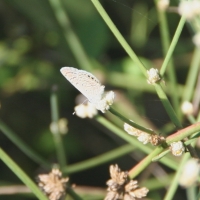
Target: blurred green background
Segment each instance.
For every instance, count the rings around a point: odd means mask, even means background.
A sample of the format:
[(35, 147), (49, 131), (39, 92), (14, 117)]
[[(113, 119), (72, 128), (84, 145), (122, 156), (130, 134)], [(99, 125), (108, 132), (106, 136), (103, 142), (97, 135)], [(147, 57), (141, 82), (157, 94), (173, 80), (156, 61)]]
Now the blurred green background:
[[(145, 78), (127, 55), (99, 15), (90, 0), (61, 0), (62, 7), (68, 16), (71, 24), (71, 28), (77, 36), (86, 54), (92, 65), (87, 68), (78, 61), (65, 37), (65, 33), (55, 16), (55, 10), (48, 0), (0, 0), (0, 101), (1, 105), (0, 113), (1, 120), (35, 151), (51, 163), (57, 162), (53, 138), (49, 128), (51, 121), (50, 96), (53, 88), (56, 88), (59, 105), (60, 117), (67, 118), (69, 131), (62, 139), (69, 164), (84, 160), (116, 148), (125, 143), (103, 127), (94, 120), (81, 119), (72, 114), (74, 109), (76, 96), (79, 92), (69, 84), (59, 71), (62, 66), (71, 66), (87, 70), (95, 74), (107, 88), (117, 91), (124, 98), (118, 98), (117, 103), (122, 106), (132, 106), (133, 110), (136, 106), (141, 115), (154, 127), (160, 128), (166, 124), (169, 120), (161, 104), (157, 99), (152, 86), (147, 85)], [(163, 56), (159, 33), (156, 9), (153, 1), (111, 0), (101, 0), (102, 4), (111, 18), (130, 45), (148, 68), (154, 67), (159, 68), (162, 62)], [(127, 170), (143, 157), (142, 153), (136, 153), (124, 157), (98, 167), (74, 174), (70, 176), (70, 182), (79, 185), (84, 185), (105, 187), (105, 183), (109, 176), (108, 166), (112, 163), (118, 163), (121, 168)], [(180, 86), (184, 83), (191, 52), (194, 48), (191, 39), (191, 30), (186, 26), (175, 51), (175, 60), (177, 76)], [(46, 170), (30, 159), (0, 131), (0, 147), (4, 149), (21, 167), (33, 180), (37, 174)], [(0, 185), (9, 184), (21, 184), (20, 180), (6, 167), (4, 163), (0, 162)], [(170, 32), (172, 36), (180, 18), (177, 14), (172, 13), (168, 15)], [(17, 199), (17, 196), (0, 196), (0, 199)], [(133, 114), (129, 112), (121, 113), (132, 119)], [(122, 127), (122, 122), (115, 122)]]

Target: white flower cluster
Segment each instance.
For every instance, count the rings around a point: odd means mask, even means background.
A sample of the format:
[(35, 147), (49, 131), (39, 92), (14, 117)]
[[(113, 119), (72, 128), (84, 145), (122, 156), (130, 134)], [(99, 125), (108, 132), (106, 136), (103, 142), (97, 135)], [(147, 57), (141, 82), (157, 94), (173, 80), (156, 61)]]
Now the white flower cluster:
[(190, 102), (186, 101), (182, 103), (184, 104), (181, 105), (181, 109), (183, 113), (183, 114), (188, 115), (189, 115), (193, 114), (194, 110), (193, 104)]
[(152, 68), (149, 70), (147, 70), (148, 80), (147, 79), (148, 84), (153, 84), (160, 80), (161, 79), (159, 73), (157, 69)]
[(159, 10), (164, 11), (168, 8), (170, 1), (168, 0), (160, 0), (157, 2), (157, 6)]
[(150, 140), (151, 139), (151, 135), (135, 128), (126, 123), (124, 125), (124, 129), (127, 133), (136, 137), (137, 137), (138, 141), (142, 142), (143, 144), (147, 144)]
[(199, 15), (200, 13), (200, 1), (198, 0), (191, 0), (189, 1), (181, 1), (181, 3), (179, 5), (178, 9), (178, 13), (183, 16), (188, 20), (190, 20)]
[(89, 101), (85, 104), (80, 104), (75, 107), (75, 112), (74, 112), (78, 117), (83, 118), (93, 118), (98, 113), (97, 110), (99, 110), (104, 113), (108, 110), (109, 110), (110, 106), (113, 104), (115, 95), (113, 91), (109, 91), (111, 92), (107, 92), (103, 98), (99, 101), (96, 103), (90, 103)]
[(124, 129), (127, 133), (136, 137), (137, 137), (138, 141), (139, 141), (144, 144), (150, 143), (155, 146), (159, 145), (160, 144), (165, 141), (165, 138), (162, 136), (160, 136), (156, 134), (150, 134), (142, 131), (129, 125), (130, 124), (125, 123), (124, 125)]
[(58, 134), (58, 133), (62, 134), (66, 134), (68, 132), (68, 128), (67, 123), (68, 125), (68, 120), (65, 118), (61, 118), (56, 122), (51, 122), (50, 127), (50, 131), (54, 134)]
[(94, 105), (89, 102), (86, 104), (81, 104), (77, 105), (74, 109), (75, 109), (75, 113), (78, 117), (83, 118), (93, 118), (96, 114), (97, 116), (97, 110)]
[(191, 23), (192, 27), (194, 30), (195, 35), (194, 35), (192, 40), (196, 47), (200, 48), (200, 28), (199, 24), (200, 14), (200, 0), (192, 0), (188, 1), (184, 0), (183, 2), (182, 0), (178, 7), (178, 13), (183, 16)]
[(99, 110), (104, 113), (108, 110), (109, 110), (110, 106), (113, 104), (115, 95), (113, 91), (109, 91), (111, 92), (107, 92), (103, 98), (101, 99), (103, 100), (101, 100), (95, 104), (93, 105), (95, 106), (97, 110)]
[(169, 145), (171, 145), (170, 149), (173, 155), (176, 156), (180, 156), (185, 152), (185, 148), (183, 142), (179, 141), (178, 142), (174, 142)]
[(190, 187), (196, 183), (197, 182), (200, 170), (200, 164), (199, 164), (197, 159), (192, 158), (190, 159), (186, 162), (181, 174), (180, 178), (179, 179), (179, 184), (184, 187), (186, 188)]

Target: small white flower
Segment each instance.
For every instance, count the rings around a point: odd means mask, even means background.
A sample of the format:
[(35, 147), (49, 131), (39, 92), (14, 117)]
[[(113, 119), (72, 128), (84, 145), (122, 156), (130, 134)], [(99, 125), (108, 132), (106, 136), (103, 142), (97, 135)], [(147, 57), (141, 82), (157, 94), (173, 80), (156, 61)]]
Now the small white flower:
[(157, 2), (157, 6), (159, 10), (164, 11), (168, 8), (170, 2), (168, 1), (170, 0), (160, 0)]
[(200, 14), (200, 1), (196, 0), (192, 0), (194, 1), (182, 1), (179, 5), (178, 9), (178, 13), (183, 16), (188, 20), (190, 20), (194, 18), (196, 16)]
[(199, 15), (200, 13), (200, 1), (198, 0), (193, 0), (192, 5), (192, 9), (194, 13), (194, 14)]
[(109, 110), (110, 106), (113, 104), (114, 100), (114, 98), (115, 96), (113, 91), (109, 91), (111, 92), (107, 92), (103, 98), (101, 99), (103, 100), (101, 100), (95, 104), (93, 105), (95, 106), (97, 110), (99, 110), (104, 113), (108, 110)]
[(111, 92), (107, 92), (105, 97), (108, 105), (109, 105), (109, 106), (113, 104), (114, 102), (115, 95), (113, 91), (109, 91)]
[(173, 155), (176, 156), (181, 156), (185, 150), (185, 148), (182, 142), (180, 141), (176, 142), (174, 142), (169, 145), (171, 145), (170, 149)]
[(181, 107), (182, 112), (186, 115), (190, 115), (193, 114), (194, 110), (193, 105), (191, 102), (186, 101), (184, 102), (183, 103)]
[(61, 118), (60, 120), (59, 118), (58, 124), (59, 130), (61, 134), (66, 134), (68, 131), (68, 125), (67, 127), (68, 122), (66, 118)]
[(50, 125), (50, 131), (54, 134), (59, 134), (57, 133), (66, 134), (68, 130), (67, 124), (68, 122), (66, 118), (62, 118), (60, 119), (56, 122), (52, 122)]
[(152, 68), (149, 70), (147, 70), (148, 78), (147, 82), (149, 83), (147, 84), (153, 84), (160, 80), (161, 79), (159, 73), (157, 69)]
[(192, 41), (193, 39), (193, 43), (197, 46), (195, 47), (199, 47), (200, 49), (200, 32), (199, 32), (194, 35)]
[(76, 106), (75, 106), (74, 110), (76, 111), (74, 112), (78, 117), (82, 118), (86, 118), (87, 117), (87, 113), (86, 108), (84, 104), (80, 104)]
[(144, 132), (140, 130), (133, 127), (126, 123), (124, 123), (124, 129), (127, 133), (136, 137), (137, 137), (138, 141), (143, 142), (141, 143), (146, 144), (151, 141), (151, 136), (153, 135)]
[(138, 136), (137, 140), (138, 138), (138, 141), (142, 142), (143, 144), (147, 144), (149, 141), (151, 137), (151, 135), (143, 132)]
[(129, 134), (137, 137), (143, 132), (133, 127), (126, 123), (124, 123), (124, 130)]
[(186, 162), (181, 174), (179, 181), (179, 184), (184, 187), (187, 188), (193, 185), (197, 182), (200, 170), (200, 166), (197, 159), (194, 159), (192, 158)]
[(50, 127), (50, 131), (54, 134), (55, 134), (59, 133), (59, 129), (58, 124), (57, 122), (51, 122)]
[(75, 113), (78, 117), (83, 118), (88, 118), (86, 117), (90, 118), (95, 117), (93, 116), (97, 115), (97, 111), (94, 105), (89, 102), (85, 105), (86, 104), (80, 104), (75, 107)]
[(98, 114), (97, 110), (94, 105), (89, 102), (88, 103), (86, 106), (87, 110), (87, 116), (88, 118), (92, 118), (96, 115)]
[(194, 13), (192, 12), (191, 11), (191, 1), (186, 2), (188, 1), (182, 1), (179, 5), (178, 9), (178, 13), (183, 16), (187, 19), (192, 19), (194, 17)]

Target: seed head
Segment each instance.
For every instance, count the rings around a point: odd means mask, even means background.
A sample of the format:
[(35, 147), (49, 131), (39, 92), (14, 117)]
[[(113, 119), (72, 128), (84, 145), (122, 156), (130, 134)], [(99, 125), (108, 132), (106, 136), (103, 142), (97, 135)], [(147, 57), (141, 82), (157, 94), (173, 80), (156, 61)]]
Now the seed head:
[(115, 165), (111, 165), (110, 167), (110, 171), (111, 179), (107, 181), (108, 188), (107, 190), (108, 192), (104, 200), (120, 200), (118, 199), (127, 200), (134, 200), (137, 198), (141, 198), (147, 195), (148, 191), (149, 191), (147, 188), (143, 187), (144, 188), (139, 188), (138, 183), (136, 180), (129, 180), (128, 173), (129, 172), (125, 172), (121, 171), (117, 164)]
[(62, 178), (62, 173), (58, 170), (60, 169), (52, 169), (52, 171), (48, 174), (44, 174), (38, 175), (38, 180), (39, 178), (38, 184), (40, 188), (44, 191), (50, 200), (59, 200), (63, 195), (64, 197), (66, 186), (67, 181), (68, 183), (69, 178)]

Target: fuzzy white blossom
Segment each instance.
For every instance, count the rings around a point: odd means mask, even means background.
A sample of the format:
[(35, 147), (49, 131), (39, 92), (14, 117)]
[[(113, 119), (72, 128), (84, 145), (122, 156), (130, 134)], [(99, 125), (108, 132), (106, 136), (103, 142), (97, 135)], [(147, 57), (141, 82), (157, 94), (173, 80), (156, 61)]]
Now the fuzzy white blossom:
[(151, 70), (147, 70), (148, 78), (147, 82), (150, 84), (154, 84), (155, 83), (161, 79), (159, 73), (159, 71), (157, 69), (153, 68), (149, 69)]
[(113, 104), (114, 103), (115, 93), (112, 91), (108, 92), (107, 92), (105, 97), (106, 101), (109, 106)]
[(183, 113), (183, 114), (188, 115), (189, 115), (193, 114), (194, 110), (193, 104), (190, 102), (186, 101), (182, 103), (184, 104), (181, 105), (181, 109)]
[(151, 135), (143, 132), (140, 134), (141, 135), (137, 137), (138, 141), (143, 142), (141, 143), (146, 144), (150, 141)]
[(144, 132), (129, 125), (130, 124), (125, 123), (124, 125), (124, 129), (127, 133), (136, 137), (137, 137), (138, 141), (143, 142), (141, 143), (146, 144), (150, 142), (151, 140), (152, 135)]
[(96, 114), (97, 116), (97, 110), (94, 105), (89, 102), (86, 104), (80, 104), (75, 107), (75, 113), (78, 117), (83, 118), (93, 118)]
[(50, 127), (50, 131), (54, 134), (59, 134), (57, 133), (66, 134), (68, 130), (68, 125), (67, 127), (68, 122), (66, 118), (62, 118), (57, 121), (51, 122)]
[(160, 0), (157, 2), (157, 6), (159, 10), (164, 11), (168, 8), (170, 1), (168, 0)]
[(195, 17), (200, 14), (200, 1), (198, 0), (192, 0), (188, 1), (181, 1), (181, 3), (179, 5), (178, 9), (178, 13), (183, 16), (188, 20), (190, 20), (194, 18)]
[(112, 105), (114, 101), (115, 95), (113, 91), (109, 91), (111, 92), (107, 92), (103, 98), (98, 102), (93, 105), (95, 106), (97, 110), (99, 110), (104, 113), (108, 110), (109, 110), (110, 106)]
[(192, 158), (186, 162), (181, 174), (179, 181), (179, 184), (184, 187), (187, 188), (193, 185), (197, 182), (200, 170), (200, 164), (199, 164), (197, 159)]
[(169, 145), (171, 145), (170, 149), (173, 155), (176, 156), (180, 156), (185, 152), (185, 148), (183, 142), (179, 141), (178, 142), (174, 142)]
[(68, 123), (68, 120), (65, 118), (61, 118), (60, 120), (59, 118), (58, 124), (59, 130), (61, 134), (66, 134), (68, 131), (68, 125), (67, 127)]
[(141, 133), (142, 131), (135, 128), (126, 123), (124, 123), (124, 129), (128, 134), (138, 137)]

